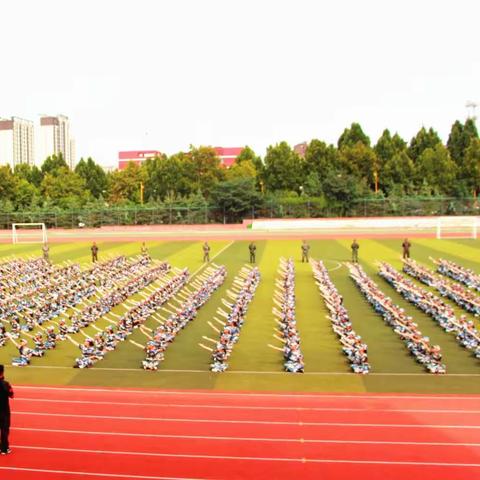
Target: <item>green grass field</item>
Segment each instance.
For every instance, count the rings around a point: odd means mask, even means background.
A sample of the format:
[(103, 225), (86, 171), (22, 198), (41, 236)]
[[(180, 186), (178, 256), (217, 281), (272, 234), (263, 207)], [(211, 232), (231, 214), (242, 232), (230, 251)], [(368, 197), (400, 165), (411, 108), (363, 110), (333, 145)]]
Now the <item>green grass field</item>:
[[(368, 344), (372, 373), (363, 377), (352, 373), (326, 317), (326, 309), (313, 279), (310, 265), (300, 263), (300, 241), (272, 240), (257, 241), (257, 262), (261, 271), (262, 279), (248, 313), (240, 338), (230, 359), (230, 369), (224, 373), (214, 374), (209, 372), (210, 354), (197, 345), (203, 335), (216, 336), (207, 323), (215, 313), (239, 268), (248, 260), (247, 241), (210, 241), (214, 263), (226, 265), (229, 275), (225, 283), (202, 309), (196, 319), (181, 332), (166, 353), (166, 358), (157, 372), (145, 372), (140, 368), (144, 352), (126, 341), (88, 371), (71, 368), (80, 351), (68, 341), (60, 342), (56, 349), (40, 359), (34, 359), (28, 368), (8, 368), (8, 376), (14, 383), (47, 384), (97, 385), (185, 389), (383, 392), (415, 392), (480, 393), (480, 362), (469, 352), (458, 345), (453, 335), (445, 333), (433, 320), (409, 304), (377, 275), (375, 261), (384, 260), (400, 268), (400, 240), (360, 240), (360, 260), (366, 271), (388, 295), (414, 317), (422, 332), (430, 337), (433, 343), (441, 346), (448, 372), (445, 376), (428, 375), (408, 352), (396, 335), (371, 308), (349, 278), (347, 269), (340, 263), (350, 258), (349, 240), (318, 240), (310, 242), (312, 257), (324, 260), (338, 289), (343, 296), (355, 329)], [(296, 280), (297, 316), (306, 368), (305, 374), (290, 374), (282, 372), (282, 354), (267, 347), (272, 338), (274, 323), (272, 297), (280, 256), (296, 258)], [(479, 241), (418, 239), (413, 241), (412, 257), (433, 268), (428, 256), (446, 258), (480, 272)], [(168, 260), (175, 267), (188, 267), (192, 273), (202, 268), (201, 242), (147, 242), (153, 258)], [(69, 260), (82, 263), (89, 263), (89, 244), (84, 243), (51, 244), (50, 255), (54, 263)], [(107, 254), (137, 255), (141, 243), (106, 243), (99, 243), (101, 260)], [(14, 245), (1, 244), (0, 257), (40, 255), (39, 245)], [(8, 364), (17, 351), (10, 342), (0, 350), (0, 362)], [(137, 329), (130, 339), (145, 344), (146, 337)], [(154, 329), (157, 323), (151, 318), (146, 325)], [(96, 324), (103, 328), (108, 322), (101, 320)], [(120, 306), (114, 310), (120, 314), (124, 308)], [(93, 335), (95, 331), (90, 327), (86, 332)], [(80, 341), (83, 337), (77, 333), (76, 338)]]

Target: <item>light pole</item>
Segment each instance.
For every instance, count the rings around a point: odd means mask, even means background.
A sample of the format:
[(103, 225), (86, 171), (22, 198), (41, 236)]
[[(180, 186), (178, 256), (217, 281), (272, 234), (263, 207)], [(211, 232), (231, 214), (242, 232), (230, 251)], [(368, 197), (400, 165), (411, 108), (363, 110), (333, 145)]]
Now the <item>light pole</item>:
[(140, 182), (140, 200), (142, 206), (144, 203), (144, 183), (142, 182)]

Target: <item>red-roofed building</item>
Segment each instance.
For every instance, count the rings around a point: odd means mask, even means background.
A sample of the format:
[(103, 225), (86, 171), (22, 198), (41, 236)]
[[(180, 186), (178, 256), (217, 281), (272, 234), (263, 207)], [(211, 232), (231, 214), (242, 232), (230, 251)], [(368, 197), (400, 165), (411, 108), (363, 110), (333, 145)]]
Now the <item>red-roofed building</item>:
[(161, 155), (161, 152), (154, 150), (143, 150), (141, 151), (125, 151), (119, 152), (118, 157), (119, 160), (118, 165), (118, 169), (121, 170), (125, 169), (128, 165), (129, 162), (133, 162), (139, 165), (145, 160), (149, 158), (153, 158)]
[(237, 157), (243, 150), (243, 147), (213, 147), (220, 159), (221, 165), (226, 168), (230, 168), (234, 164)]

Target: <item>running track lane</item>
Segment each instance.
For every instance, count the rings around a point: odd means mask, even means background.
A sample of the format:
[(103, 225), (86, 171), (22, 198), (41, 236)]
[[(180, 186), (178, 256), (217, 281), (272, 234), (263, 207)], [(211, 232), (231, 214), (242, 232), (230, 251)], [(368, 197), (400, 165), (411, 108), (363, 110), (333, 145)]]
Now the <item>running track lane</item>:
[(476, 396), (269, 394), (153, 391), (143, 390), (17, 387), (13, 413), (12, 448), (16, 449), (12, 455), (0, 458), (0, 478), (10, 480), (28, 479), (63, 480), (68, 478), (151, 479), (258, 479), (309, 478), (340, 479), (345, 478), (394, 479), (480, 479), (480, 397)]

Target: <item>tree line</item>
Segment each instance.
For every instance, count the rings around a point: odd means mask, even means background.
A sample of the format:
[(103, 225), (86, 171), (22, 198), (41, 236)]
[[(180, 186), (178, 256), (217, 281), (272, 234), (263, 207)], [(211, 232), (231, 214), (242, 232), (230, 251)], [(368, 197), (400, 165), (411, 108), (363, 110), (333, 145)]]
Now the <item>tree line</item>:
[(142, 203), (154, 206), (169, 205), (185, 205), (191, 208), (212, 205), (238, 217), (268, 201), (309, 198), (325, 205), (346, 207), (359, 199), (378, 198), (430, 197), (441, 196), (460, 198), (476, 197), (480, 187), (480, 140), (474, 120), (468, 119), (463, 123), (456, 120), (444, 145), (435, 129), (422, 127), (409, 142), (386, 129), (374, 145), (358, 123), (354, 123), (343, 131), (335, 146), (315, 138), (309, 142), (302, 157), (285, 141), (269, 146), (263, 159), (249, 147), (245, 147), (231, 168), (223, 169), (213, 147), (191, 146), (189, 151), (148, 159), (140, 165), (130, 163), (126, 169), (107, 173), (91, 158), (81, 159), (72, 172), (61, 155), (48, 157), (40, 167), (19, 164), (13, 170), (8, 166), (0, 166), (0, 208), (5, 212), (52, 210), (68, 210), (84, 208), (107, 208), (111, 206), (130, 206)]

